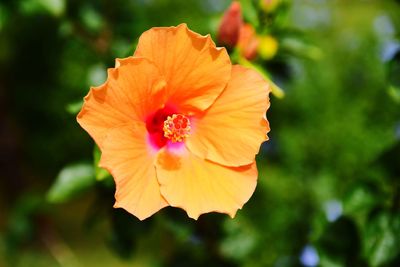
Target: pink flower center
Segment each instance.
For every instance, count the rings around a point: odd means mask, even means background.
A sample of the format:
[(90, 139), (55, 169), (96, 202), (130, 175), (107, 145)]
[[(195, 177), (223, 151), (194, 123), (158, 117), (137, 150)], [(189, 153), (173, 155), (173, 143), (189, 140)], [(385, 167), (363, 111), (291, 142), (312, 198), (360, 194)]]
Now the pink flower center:
[(164, 134), (164, 136), (173, 142), (182, 142), (185, 138), (189, 136), (190, 130), (191, 129), (189, 120), (185, 115), (179, 114), (173, 114), (172, 116), (168, 116), (166, 120), (165, 119), (163, 128)]

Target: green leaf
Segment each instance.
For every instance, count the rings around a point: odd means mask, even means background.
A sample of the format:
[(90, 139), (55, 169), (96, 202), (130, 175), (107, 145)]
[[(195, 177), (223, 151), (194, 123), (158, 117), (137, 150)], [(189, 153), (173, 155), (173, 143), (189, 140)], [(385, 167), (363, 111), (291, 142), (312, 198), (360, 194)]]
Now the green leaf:
[(400, 216), (392, 217), (386, 213), (382, 213), (377, 216), (369, 223), (365, 232), (364, 239), (364, 252), (367, 259), (372, 267), (379, 266), (383, 264), (388, 262), (394, 258), (399, 254), (400, 238), (398, 234), (400, 231)]
[(85, 7), (81, 9), (81, 18), (84, 25), (88, 30), (94, 33), (96, 33), (100, 32), (100, 31), (104, 25), (104, 21), (102, 16), (94, 9), (89, 7)]
[(256, 246), (258, 240), (257, 238), (257, 234), (252, 227), (244, 222), (238, 218), (235, 220), (225, 220), (224, 227), (227, 234), (226, 238), (221, 242), (221, 246), (220, 248), (223, 255), (230, 258), (238, 260), (242, 260), (246, 259), (251, 252)]
[(388, 93), (389, 95), (396, 103), (400, 103), (400, 88), (393, 85), (390, 85), (388, 88)]
[(371, 191), (367, 187), (363, 186), (357, 186), (350, 191), (344, 198), (344, 212), (347, 216), (351, 217), (358, 223), (360, 227), (363, 227), (368, 214), (377, 203), (378, 201)]
[(333, 259), (325, 255), (321, 255), (321, 257), (320, 261), (319, 266), (324, 267), (344, 267), (345, 265), (337, 259)]
[(101, 153), (97, 145), (95, 145), (93, 153), (94, 161), (95, 176), (97, 181), (102, 181), (106, 179), (107, 178), (111, 178), (111, 177), (108, 171), (104, 169), (99, 167), (99, 163), (101, 155)]
[(7, 9), (1, 4), (0, 5), (0, 33), (8, 21), (9, 17), (9, 13)]
[(74, 115), (78, 113), (82, 107), (83, 103), (82, 99), (81, 101), (80, 99), (79, 101), (71, 103), (69, 103), (66, 107), (67, 112)]
[(22, 0), (24, 1), (20, 1), (20, 8), (23, 13), (31, 15), (39, 13), (48, 13), (56, 17), (58, 17), (62, 15), (65, 11), (66, 3), (65, 5), (65, 0)]
[(44, 9), (45, 9), (51, 14), (55, 16), (60, 16), (64, 13), (66, 4), (65, 5), (65, 0), (39, 0), (38, 2), (42, 5)]
[(54, 203), (62, 203), (67, 201), (71, 199), (80, 193), (88, 189), (96, 183), (94, 169), (91, 164), (78, 163), (71, 165), (67, 166), (61, 170), (53, 184), (47, 194), (47, 201)]
[(257, 27), (259, 23), (258, 18), (257, 11), (252, 2), (253, 1), (243, 0), (245, 1), (240, 1), (242, 8), (243, 16), (245, 20), (254, 26)]
[(320, 60), (323, 56), (321, 49), (313, 45), (308, 44), (306, 43), (302, 40), (297, 38), (287, 37), (282, 39), (281, 45), (282, 49), (287, 51), (294, 55), (301, 57), (304, 57), (315, 61)]

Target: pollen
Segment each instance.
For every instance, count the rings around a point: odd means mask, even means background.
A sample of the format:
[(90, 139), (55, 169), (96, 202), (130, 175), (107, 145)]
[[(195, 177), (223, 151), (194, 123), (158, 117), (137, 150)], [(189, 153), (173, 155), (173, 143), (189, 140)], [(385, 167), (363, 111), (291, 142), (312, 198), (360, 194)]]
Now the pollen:
[(189, 136), (191, 128), (189, 119), (184, 115), (180, 114), (173, 114), (172, 116), (168, 116), (166, 120), (165, 119), (163, 128), (164, 134), (164, 136), (169, 139), (173, 142), (182, 142), (185, 138)]

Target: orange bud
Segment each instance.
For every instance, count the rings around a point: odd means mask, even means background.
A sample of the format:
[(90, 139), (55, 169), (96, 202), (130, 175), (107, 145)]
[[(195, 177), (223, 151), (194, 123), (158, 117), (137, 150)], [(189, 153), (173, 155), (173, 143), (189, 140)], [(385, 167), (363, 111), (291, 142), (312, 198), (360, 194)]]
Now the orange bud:
[(254, 59), (257, 55), (257, 50), (259, 45), (259, 41), (254, 28), (252, 25), (248, 24), (244, 24), (240, 29), (239, 40), (237, 45), (242, 56), (243, 56), (247, 59), (250, 60)]
[(233, 47), (237, 44), (239, 37), (240, 29), (243, 23), (242, 16), (241, 7), (240, 2), (234, 1), (230, 6), (225, 12), (221, 21), (218, 32), (218, 40), (219, 44), (228, 46), (229, 47)]

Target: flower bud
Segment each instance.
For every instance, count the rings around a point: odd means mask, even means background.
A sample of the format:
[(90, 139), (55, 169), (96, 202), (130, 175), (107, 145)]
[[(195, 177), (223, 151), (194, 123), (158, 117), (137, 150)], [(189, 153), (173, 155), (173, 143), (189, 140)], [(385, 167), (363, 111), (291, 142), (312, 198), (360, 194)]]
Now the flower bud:
[(267, 36), (263, 36), (259, 38), (258, 55), (259, 53), (260, 57), (266, 60), (272, 59), (276, 54), (278, 50), (278, 44), (277, 40), (273, 37), (269, 35)]
[(280, 2), (280, 0), (260, 0), (259, 2), (261, 9), (267, 13), (271, 13), (276, 9)]
[(239, 40), (237, 45), (242, 56), (249, 60), (250, 60), (254, 59), (257, 55), (257, 50), (259, 45), (259, 41), (254, 28), (252, 25), (248, 24), (244, 24), (240, 29)]
[(240, 2), (234, 1), (230, 6), (225, 12), (222, 19), (219, 27), (217, 39), (219, 44), (227, 46), (231, 48), (237, 44), (239, 37), (240, 29), (243, 23), (242, 16), (241, 7)]

